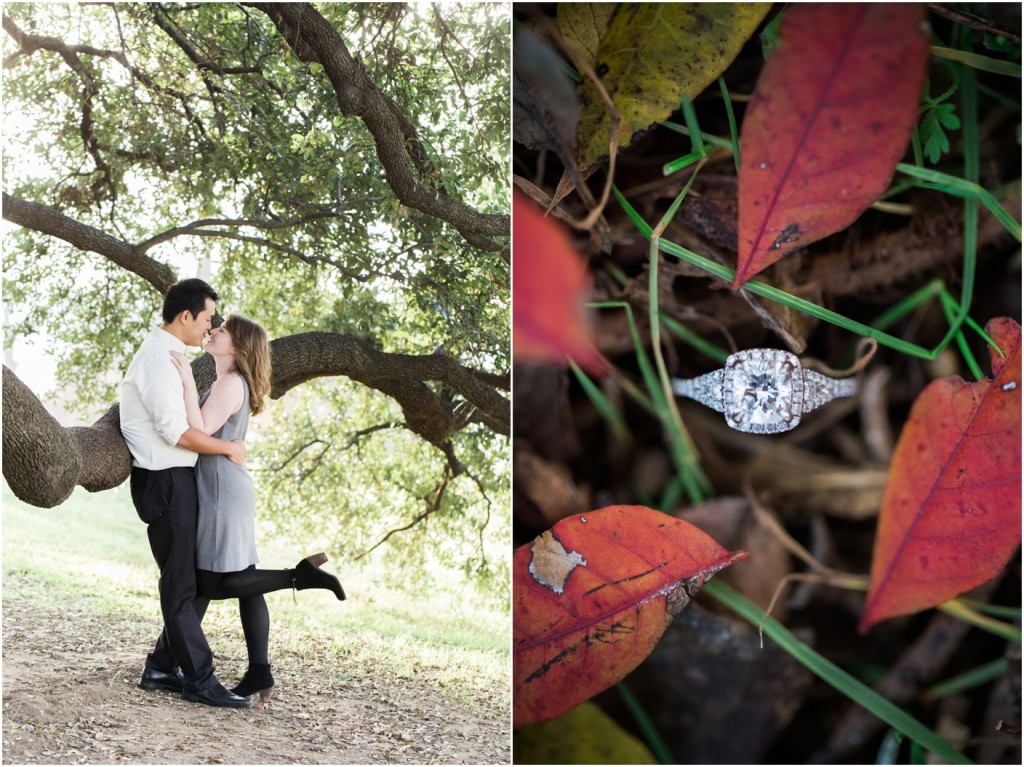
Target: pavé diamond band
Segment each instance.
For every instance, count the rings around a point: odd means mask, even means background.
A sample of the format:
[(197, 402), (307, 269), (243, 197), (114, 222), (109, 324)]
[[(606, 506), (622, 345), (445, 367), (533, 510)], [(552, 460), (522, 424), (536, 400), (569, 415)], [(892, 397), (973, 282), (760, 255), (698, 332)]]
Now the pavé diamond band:
[(836, 398), (856, 395), (857, 383), (855, 378), (836, 379), (802, 368), (796, 356), (786, 351), (771, 349), (752, 349), (729, 355), (724, 368), (692, 379), (671, 379), (675, 395), (693, 399), (724, 414), (727, 425), (739, 431), (765, 434), (788, 431), (798, 425), (803, 415)]

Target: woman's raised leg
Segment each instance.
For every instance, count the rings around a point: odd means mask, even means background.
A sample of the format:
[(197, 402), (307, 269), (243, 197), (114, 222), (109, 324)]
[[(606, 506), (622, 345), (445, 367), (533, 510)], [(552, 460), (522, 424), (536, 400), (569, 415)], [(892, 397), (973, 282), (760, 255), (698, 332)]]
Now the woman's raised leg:
[(298, 590), (313, 589), (323, 589), (332, 591), (340, 601), (346, 598), (344, 591), (337, 577), (319, 568), (327, 559), (326, 554), (320, 553), (301, 560), (295, 568), (283, 570), (268, 570), (256, 569), (254, 564), (242, 571), (221, 573), (197, 569), (198, 591), (211, 599), (243, 598), (289, 588)]

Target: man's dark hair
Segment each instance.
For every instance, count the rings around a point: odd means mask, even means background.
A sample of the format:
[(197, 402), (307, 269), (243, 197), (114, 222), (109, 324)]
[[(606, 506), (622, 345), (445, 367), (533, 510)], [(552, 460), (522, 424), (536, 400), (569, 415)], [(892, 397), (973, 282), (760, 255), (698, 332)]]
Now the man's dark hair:
[(164, 322), (170, 324), (182, 312), (188, 310), (194, 318), (203, 311), (207, 297), (217, 302), (219, 297), (212, 287), (202, 280), (197, 278), (190, 278), (175, 283), (168, 291), (165, 297), (162, 314)]

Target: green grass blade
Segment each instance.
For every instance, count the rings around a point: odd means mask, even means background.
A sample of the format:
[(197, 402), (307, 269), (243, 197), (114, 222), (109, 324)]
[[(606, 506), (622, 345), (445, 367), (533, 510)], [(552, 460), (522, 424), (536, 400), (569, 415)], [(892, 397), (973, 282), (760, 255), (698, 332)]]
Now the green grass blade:
[[(916, 166), (924, 167), (924, 158), (921, 143), (919, 126), (916, 126), (911, 137), (911, 145), (914, 157), (914, 162)], [(883, 199), (888, 193), (883, 194)]]
[(675, 335), (694, 348), (720, 363), (725, 364), (730, 352), (708, 341), (672, 317), (662, 312), (659, 316), (663, 324)]
[[(936, 278), (898, 302), (874, 319), (871, 323), (871, 327), (883, 330), (936, 296), (940, 298), (951, 328), (960, 311), (960, 305), (950, 293), (941, 279)], [(958, 329), (955, 336), (968, 364), (979, 379), (985, 377), (967, 346), (962, 333)], [(968, 314), (963, 321), (988, 344), (1003, 356), (1002, 352), (988, 334)], [(853, 346), (847, 356), (852, 356)]]
[(659, 412), (659, 408), (664, 407), (664, 398), (661, 388), (658, 384), (658, 376), (644, 350), (635, 323), (632, 312), (632, 307), (625, 301), (607, 301), (588, 304), (595, 308), (615, 308), (625, 310), (628, 325), (635, 350), (638, 365), (644, 384), (654, 400), (649, 403), (654, 412)]
[[(764, 633), (811, 671), (836, 689), (892, 727), (903, 733), (948, 762), (956, 764), (972, 764), (970, 760), (925, 725), (796, 638), (775, 619), (768, 617), (763, 624)], [(740, 594), (720, 581), (714, 580), (704, 584), (703, 591), (733, 610), (755, 626), (763, 619), (763, 610)]]
[(644, 739), (652, 752), (661, 764), (669, 765), (677, 763), (661, 736), (640, 702), (624, 682), (620, 682), (615, 685), (617, 691), (639, 727)]
[[(658, 416), (668, 440), (670, 456), (692, 503), (698, 503), (706, 499), (712, 487), (698, 463), (695, 447), (681, 420), (671, 387), (671, 382), (661, 351), (661, 336), (658, 285), (658, 257), (657, 238), (652, 234), (649, 256), (648, 306), (653, 355), (658, 373), (658, 381), (665, 409), (658, 409)], [(660, 220), (657, 232), (663, 231), (675, 214), (696, 178), (695, 172)], [(694, 115), (691, 130), (699, 131)]]
[(974, 182), (931, 169), (903, 163), (898, 163), (897, 170), (904, 174), (924, 183), (920, 185), (939, 190), (952, 195), (968, 199), (975, 199), (983, 204), (1019, 242), (1022, 236), (1022, 225), (998, 201), (993, 194)]
[(683, 113), (686, 124), (690, 132), (693, 152), (701, 157), (706, 156), (704, 143), (697, 119), (695, 110), (692, 101), (684, 95), (681, 98), (681, 109)]
[(1022, 631), (1015, 626), (1005, 623), (975, 611), (958, 599), (953, 599), (938, 606), (938, 609), (960, 620), (1011, 642), (1015, 642), (1019, 644), (1022, 640)]
[[(974, 356), (962, 331), (958, 331), (956, 335), (956, 341), (961, 354), (976, 380), (980, 380), (986, 377)], [(951, 326), (957, 317), (958, 311), (958, 307), (954, 299), (944, 290), (940, 295), (943, 309), (948, 322)]]
[(574, 362), (570, 360), (570, 366), (578, 381), (586, 394), (601, 415), (611, 427), (617, 440), (623, 443), (628, 443), (631, 439), (631, 433), (629, 429), (621, 415), (591, 378)]
[(994, 605), (974, 600), (963, 598), (959, 599), (968, 607), (980, 613), (989, 615), (996, 617), (1020, 621), (1022, 616), (1022, 608), (1019, 606), (1012, 606)]
[[(733, 149), (729, 140), (716, 136), (705, 133), (702, 133), (702, 140), (707, 145), (722, 149)], [(670, 121), (666, 121), (660, 124), (663, 127), (686, 136), (691, 136), (690, 130), (684, 125)]]
[(740, 167), (740, 157), (739, 136), (735, 117), (727, 87), (723, 77), (719, 77), (719, 84), (722, 92), (730, 131), (735, 166), (738, 174)]
[[(979, 132), (977, 114), (977, 94), (975, 74), (972, 69), (964, 69), (961, 73), (961, 104), (963, 135), (964, 167), (965, 180), (980, 188), (979, 182), (980, 176)], [(966, 318), (973, 298), (976, 267), (978, 220), (978, 197), (966, 197), (964, 204), (964, 260), (962, 272), (961, 303), (960, 311), (956, 317), (961, 320)], [(1020, 225), (1017, 226), (1019, 240)]]
[[(879, 201), (884, 201), (904, 193), (904, 192), (919, 185), (915, 179), (911, 178), (894, 178), (889, 187), (879, 198)], [(920, 166), (924, 163), (920, 162), (915, 167)]]
[(966, 51), (936, 46), (932, 46), (931, 50), (933, 55), (941, 58), (958, 62), (974, 69), (1017, 78), (1021, 78), (1021, 64), (997, 59)]
[[(751, 280), (744, 284), (744, 289), (862, 336), (872, 338), (887, 347), (918, 358), (929, 360), (935, 359), (954, 337), (955, 331), (951, 330), (935, 349), (931, 350), (895, 337), (816, 305), (808, 301), (756, 280)], [(686, 261), (730, 284), (734, 275), (734, 270), (706, 258), (664, 239), (659, 239), (659, 250)], [(628, 202), (617, 187), (613, 186), (613, 192), (627, 214), (645, 237), (650, 238), (652, 229)]]
[(880, 330), (885, 329), (933, 297), (942, 293), (945, 288), (944, 282), (940, 279), (936, 278), (892, 306), (873, 320), (870, 325)]
[(982, 665), (934, 685), (927, 689), (923, 694), (923, 699), (927, 701), (940, 699), (947, 696), (965, 691), (1001, 678), (1010, 670), (1009, 661), (1004, 657)]
[(680, 504), (684, 491), (684, 485), (679, 477), (673, 477), (667, 484), (657, 505), (656, 508), (666, 513), (672, 513)]
[(673, 161), (668, 162), (663, 166), (662, 171), (663, 175), (666, 176), (689, 167), (699, 161), (704, 155), (697, 152), (692, 152)]

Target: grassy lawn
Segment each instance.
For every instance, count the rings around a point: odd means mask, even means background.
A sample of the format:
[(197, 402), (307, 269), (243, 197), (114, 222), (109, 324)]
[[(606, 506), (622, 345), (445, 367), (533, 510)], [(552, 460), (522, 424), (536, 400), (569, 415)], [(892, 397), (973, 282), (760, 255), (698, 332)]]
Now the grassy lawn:
[[(508, 615), (477, 609), (454, 585), (446, 589), (442, 584), (427, 600), (378, 587), (373, 570), (353, 570), (348, 563), (331, 561), (326, 567), (340, 576), (349, 599), (342, 604), (323, 591), (305, 591), (294, 596), (288, 590), (267, 595), (272, 620), (271, 651), (299, 651), (311, 641), (331, 644), (333, 650), (354, 658), (363, 657), (401, 677), (427, 672), (457, 694), (473, 698), (487, 691), (510, 689), (510, 621)], [(156, 567), (150, 554), (145, 525), (138, 519), (126, 486), (93, 495), (79, 488), (62, 506), (42, 510), (22, 503), (3, 484), (3, 597), (16, 597), (42, 609), (51, 608), (65, 599), (101, 614), (133, 615), (150, 626), (160, 626)], [(204, 624), (214, 650), (245, 658), (234, 599), (212, 604)], [(319, 549), (301, 550), (287, 541), (259, 540), (261, 567), (287, 568)]]

